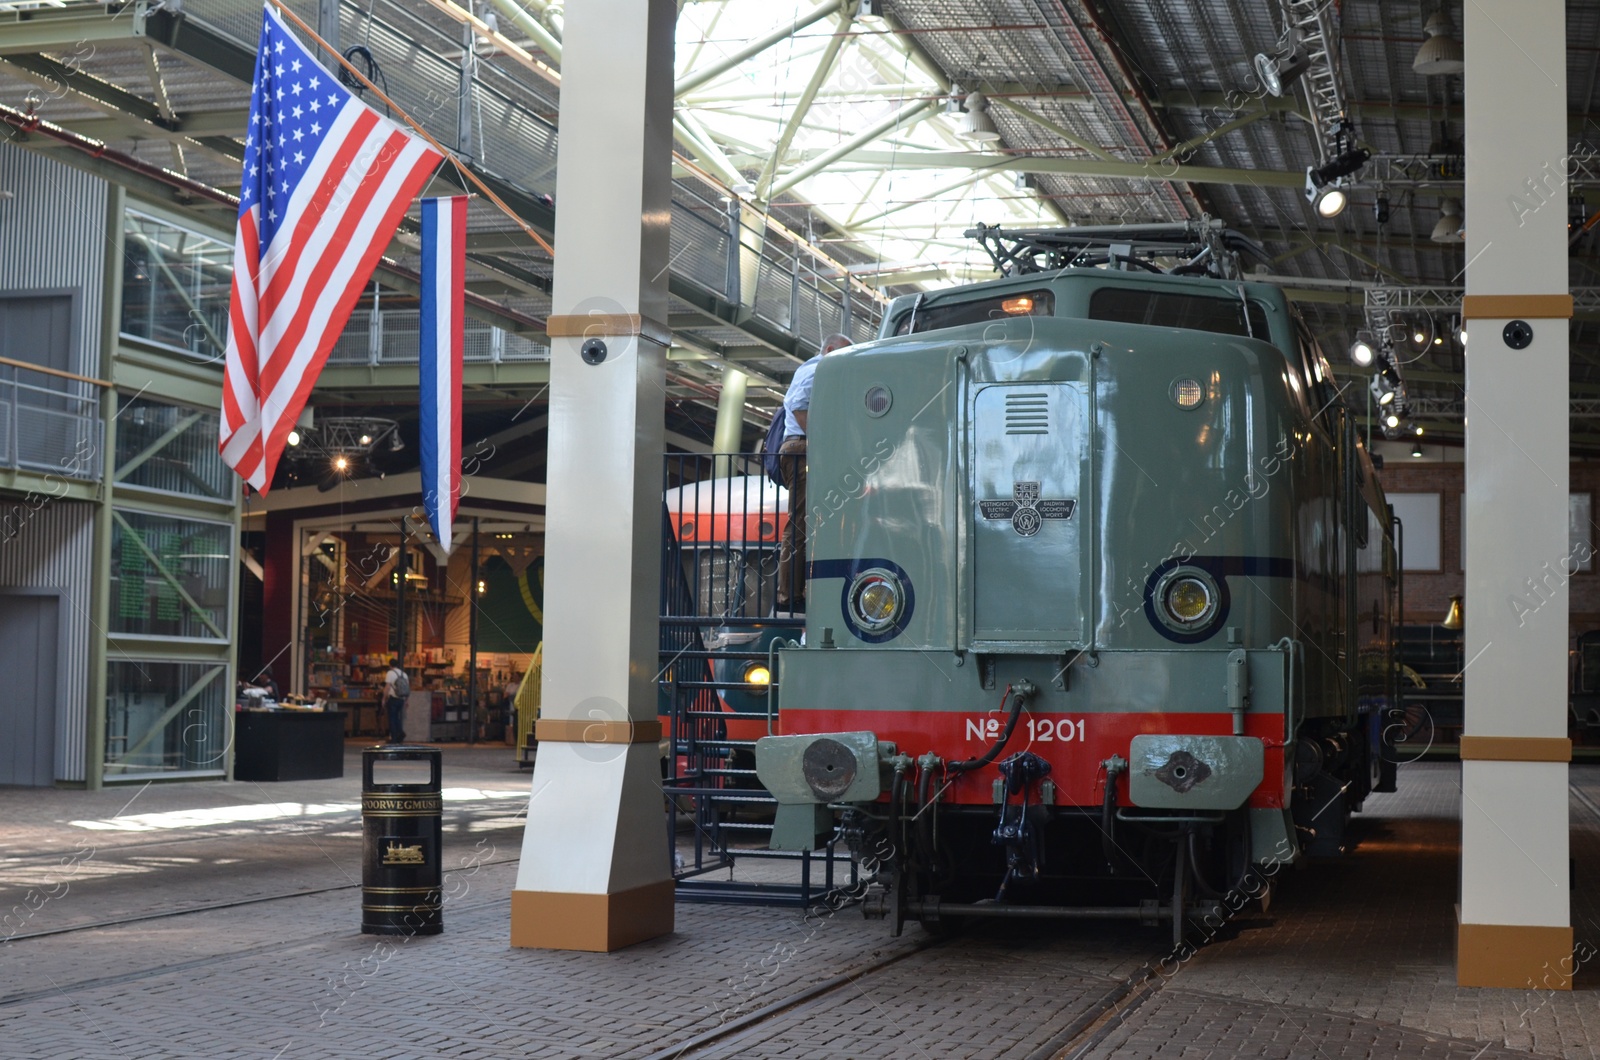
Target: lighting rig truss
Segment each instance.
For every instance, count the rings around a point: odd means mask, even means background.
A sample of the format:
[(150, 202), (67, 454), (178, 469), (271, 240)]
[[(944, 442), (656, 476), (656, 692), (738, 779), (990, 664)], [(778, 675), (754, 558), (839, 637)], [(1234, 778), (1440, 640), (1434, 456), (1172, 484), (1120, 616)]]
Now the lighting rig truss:
[[(1412, 418), (1461, 419), (1466, 416), (1466, 405), (1464, 395), (1445, 395), (1413, 396), (1408, 398), (1408, 412)], [(1590, 397), (1575, 397), (1569, 399), (1569, 415), (1575, 419), (1600, 419), (1600, 398)]]
[[(1460, 154), (1375, 154), (1370, 158), (1359, 176), (1346, 182), (1349, 188), (1376, 188), (1382, 190), (1422, 189), (1427, 188), (1452, 189), (1464, 184), (1464, 156)], [(1600, 185), (1600, 151), (1585, 146), (1576, 148), (1565, 158), (1567, 189)], [(1535, 186), (1544, 185), (1545, 191), (1530, 190), (1531, 202), (1542, 196), (1555, 197), (1558, 193), (1557, 167), (1553, 163), (1529, 171), (1529, 178)]]
[(1343, 120), (1345, 109), (1339, 85), (1336, 57), (1332, 45), (1336, 35), (1330, 21), (1330, 9), (1334, 6), (1325, 0), (1290, 0), (1285, 10), (1297, 48), (1310, 61), (1301, 78), (1318, 132), (1324, 139), (1333, 136), (1337, 123)]
[[(1460, 312), (1464, 289), (1459, 286), (1420, 286), (1374, 285), (1364, 289), (1364, 309), (1368, 330), (1381, 341), (1405, 316), (1418, 313), (1453, 314)], [(1600, 314), (1600, 287), (1576, 287), (1571, 289), (1575, 313)]]
[(306, 428), (305, 437), (308, 443), (315, 437), (315, 443), (301, 445), (291, 451), (307, 456), (336, 456), (355, 457), (366, 456), (384, 446), (388, 451), (398, 451), (405, 448), (395, 420), (371, 417), (327, 417), (318, 419), (314, 428)]
[(980, 242), (1003, 276), (1023, 275), (1066, 268), (1099, 266), (1229, 279), (1241, 279), (1240, 252), (1248, 254), (1265, 263), (1271, 260), (1262, 247), (1240, 234), (1224, 227), (1221, 221), (1203, 217), (1197, 220), (1168, 224), (1093, 226), (1045, 229), (1010, 230), (981, 224), (965, 232), (966, 237)]

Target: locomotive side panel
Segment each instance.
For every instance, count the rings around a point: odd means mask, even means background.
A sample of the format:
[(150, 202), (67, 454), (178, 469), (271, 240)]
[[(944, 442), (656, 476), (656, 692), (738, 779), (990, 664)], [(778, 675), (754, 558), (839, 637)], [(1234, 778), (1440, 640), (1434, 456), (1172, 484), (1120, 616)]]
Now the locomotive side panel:
[[(821, 644), (823, 627), (830, 628), (840, 649), (873, 648), (951, 651), (956, 647), (956, 558), (964, 548), (964, 535), (955, 518), (960, 479), (949, 426), (960, 418), (952, 352), (946, 343), (902, 340), (891, 345), (870, 346), (825, 358), (815, 377), (808, 433), (808, 525), (811, 584), (808, 593), (808, 643)], [(855, 623), (845, 598), (859, 574), (888, 563), (904, 595), (886, 623)]]

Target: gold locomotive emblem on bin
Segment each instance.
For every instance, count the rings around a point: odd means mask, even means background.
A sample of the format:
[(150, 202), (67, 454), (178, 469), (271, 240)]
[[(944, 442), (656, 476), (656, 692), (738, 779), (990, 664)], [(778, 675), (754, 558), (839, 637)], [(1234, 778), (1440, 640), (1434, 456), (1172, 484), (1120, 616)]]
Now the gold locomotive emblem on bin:
[(382, 865), (404, 865), (423, 864), (425, 860), (421, 843), (405, 846), (391, 842), (384, 851), (381, 860)]

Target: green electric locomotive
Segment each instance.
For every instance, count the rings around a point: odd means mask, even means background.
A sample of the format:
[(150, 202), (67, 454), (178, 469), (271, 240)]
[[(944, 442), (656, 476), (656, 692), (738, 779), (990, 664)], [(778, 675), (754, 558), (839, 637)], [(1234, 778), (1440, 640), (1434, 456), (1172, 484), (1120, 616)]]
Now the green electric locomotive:
[(817, 370), (809, 419), (810, 581), (805, 637), (777, 657), (777, 733), (756, 744), (758, 776), (779, 801), (772, 846), (813, 850), (842, 825), (879, 867), (868, 910), (932, 924), (954, 916), (1047, 915), (1170, 919), (1174, 932), (1258, 868), (1344, 850), (1347, 818), (1372, 790), (1393, 790), (1393, 758), (1380, 746), (1398, 574), (1391, 514), (1318, 342), (1277, 285), (1200, 275), (1173, 275), (1112, 251), (1108, 267), (1066, 267), (895, 300), (875, 341), (828, 356)]

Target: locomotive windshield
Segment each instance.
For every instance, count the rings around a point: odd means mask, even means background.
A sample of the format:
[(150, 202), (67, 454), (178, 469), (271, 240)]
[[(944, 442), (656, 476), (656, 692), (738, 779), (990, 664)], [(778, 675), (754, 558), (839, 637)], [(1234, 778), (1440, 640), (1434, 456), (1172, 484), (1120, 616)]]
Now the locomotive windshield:
[(1246, 302), (1238, 297), (1217, 297), (1139, 288), (1101, 287), (1091, 294), (1089, 313), (1091, 319), (1202, 331), (1271, 340), (1265, 309), (1257, 301)]
[(903, 335), (1021, 316), (1053, 316), (1056, 296), (1049, 289), (1022, 292), (1010, 292), (983, 299), (967, 300), (929, 307), (915, 307), (897, 321), (893, 334)]

